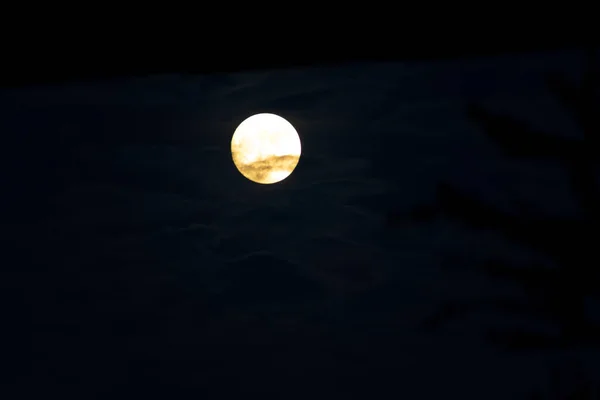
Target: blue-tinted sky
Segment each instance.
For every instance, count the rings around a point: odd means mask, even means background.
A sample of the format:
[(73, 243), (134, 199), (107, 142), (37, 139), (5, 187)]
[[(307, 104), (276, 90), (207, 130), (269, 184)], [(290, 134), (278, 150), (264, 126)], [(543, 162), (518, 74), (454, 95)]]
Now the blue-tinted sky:
[[(472, 256), (509, 252), (517, 259), (537, 256), (503, 241), (492, 232), (470, 232), (447, 221), (384, 230), (384, 214), (433, 200), (436, 183), (446, 180), (508, 209), (517, 196), (536, 202), (550, 213), (577, 213), (559, 166), (508, 161), (466, 117), (464, 107), (469, 101), (526, 119), (536, 126), (571, 136), (578, 132), (547, 91), (543, 79), (546, 72), (561, 72), (576, 81), (583, 62), (578, 52), (561, 52), (467, 60), (359, 65), (204, 76), (161, 76), (84, 84), (0, 91), (0, 130), (7, 135), (6, 186), (5, 211), (20, 246), (26, 246), (20, 260), (30, 281), (23, 293), (33, 307), (35, 363), (33, 376), (42, 386), (75, 380), (74, 390), (131, 390), (139, 384), (153, 387), (153, 394), (214, 388), (241, 393), (268, 390), (281, 398), (339, 398), (359, 394), (393, 393), (404, 398), (516, 398), (540, 384), (550, 355), (516, 356), (499, 353), (477, 337), (479, 324), (495, 321), (484, 315), (457, 324), (435, 336), (417, 331), (418, 322), (450, 297), (499, 293), (505, 289), (476, 276), (447, 274), (438, 268), (447, 250)], [(256, 112), (274, 112), (289, 120), (301, 135), (303, 155), (295, 172), (280, 184), (266, 186), (249, 183), (234, 168), (228, 148), (232, 133), (241, 121)]]

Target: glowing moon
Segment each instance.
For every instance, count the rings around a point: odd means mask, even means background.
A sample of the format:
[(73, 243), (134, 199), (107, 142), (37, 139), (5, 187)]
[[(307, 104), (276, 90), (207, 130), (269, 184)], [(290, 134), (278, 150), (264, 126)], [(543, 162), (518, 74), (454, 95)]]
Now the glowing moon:
[(241, 174), (248, 179), (257, 183), (268, 184), (280, 182), (289, 176), (297, 166), (301, 153), (301, 143), (297, 131), (288, 121), (278, 115), (267, 113), (260, 113), (252, 116), (244, 120), (236, 129), (231, 140), (231, 151), (234, 164)]

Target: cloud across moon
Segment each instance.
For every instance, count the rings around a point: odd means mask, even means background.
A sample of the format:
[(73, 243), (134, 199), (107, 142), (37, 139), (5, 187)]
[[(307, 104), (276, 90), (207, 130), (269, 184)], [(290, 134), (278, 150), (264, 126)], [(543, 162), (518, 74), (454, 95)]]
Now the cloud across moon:
[(266, 184), (277, 183), (288, 177), (297, 166), (301, 153), (301, 143), (297, 131), (287, 120), (274, 114), (263, 113), (251, 116), (242, 122), (235, 131), (231, 141), (231, 151), (234, 164), (243, 176), (257, 183)]

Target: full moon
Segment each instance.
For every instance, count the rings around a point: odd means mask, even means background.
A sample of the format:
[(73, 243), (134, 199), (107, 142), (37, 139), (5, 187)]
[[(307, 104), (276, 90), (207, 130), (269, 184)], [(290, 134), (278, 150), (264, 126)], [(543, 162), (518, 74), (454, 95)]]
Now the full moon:
[(252, 116), (244, 120), (236, 129), (231, 140), (231, 150), (233, 162), (241, 174), (251, 181), (262, 184), (271, 184), (279, 182), (288, 177), (297, 166), (301, 153), (301, 143), (297, 131), (287, 120), (277, 115), (268, 113), (261, 113)]

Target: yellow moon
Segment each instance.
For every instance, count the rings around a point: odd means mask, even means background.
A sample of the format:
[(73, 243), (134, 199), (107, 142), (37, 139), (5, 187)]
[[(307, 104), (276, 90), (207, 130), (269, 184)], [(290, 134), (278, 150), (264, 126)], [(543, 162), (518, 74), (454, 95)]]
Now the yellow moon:
[(293, 125), (285, 119), (277, 115), (268, 113), (261, 113), (252, 116), (244, 120), (236, 129), (231, 140), (231, 150), (233, 162), (241, 174), (251, 181), (262, 184), (271, 184), (279, 182), (288, 177), (297, 166), (301, 153), (301, 144), (299, 136)]

